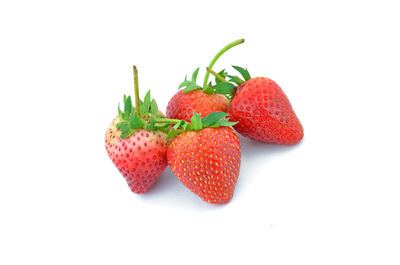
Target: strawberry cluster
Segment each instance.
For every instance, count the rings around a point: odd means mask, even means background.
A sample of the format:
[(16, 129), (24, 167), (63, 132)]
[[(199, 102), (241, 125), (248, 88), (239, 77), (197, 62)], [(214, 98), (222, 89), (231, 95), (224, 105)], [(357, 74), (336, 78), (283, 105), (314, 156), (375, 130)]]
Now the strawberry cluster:
[[(179, 86), (179, 90), (169, 101), (166, 112), (167, 118), (159, 111), (156, 101), (147, 93), (142, 102), (139, 97), (137, 71), (134, 65), (135, 89), (135, 107), (130, 96), (124, 96), (124, 106), (123, 111), (118, 107), (118, 115), (112, 122), (106, 133), (106, 149), (110, 158), (126, 180), (132, 191), (136, 193), (146, 192), (156, 181), (168, 165), (180, 181), (195, 194), (205, 201), (214, 204), (226, 203), (231, 200), (239, 174), (241, 159), (241, 149), (239, 140), (233, 128), (242, 135), (262, 142), (282, 144), (295, 144), (301, 141), (304, 135), (303, 128), (286, 96), (280, 87), (271, 79), (263, 77), (252, 78), (246, 68), (232, 66), (242, 76), (231, 75), (223, 70), (215, 72), (212, 68), (219, 57), (229, 49), (245, 41), (241, 39), (226, 45), (212, 60), (205, 75), (203, 87), (196, 84), (199, 67), (195, 70), (190, 80), (186, 78)], [(215, 82), (208, 82), (209, 73), (215, 76)]]

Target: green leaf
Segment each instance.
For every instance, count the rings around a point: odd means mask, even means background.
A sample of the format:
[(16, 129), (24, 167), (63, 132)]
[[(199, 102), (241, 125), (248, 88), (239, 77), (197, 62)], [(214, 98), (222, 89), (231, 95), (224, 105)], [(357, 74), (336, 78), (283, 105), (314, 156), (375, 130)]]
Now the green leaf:
[(246, 81), (250, 79), (251, 78), (249, 73), (248, 70), (238, 66), (231, 66), (240, 73)]
[(129, 127), (129, 126), (128, 122), (124, 121), (122, 121), (117, 124), (116, 125), (117, 129), (121, 130), (122, 131), (126, 131)]
[(183, 91), (183, 93), (187, 93), (197, 89), (198, 89), (202, 88), (196, 85), (190, 85), (186, 87)]
[(124, 94), (124, 108), (125, 116), (126, 114), (128, 118), (129, 117), (131, 113), (132, 107), (133, 109), (131, 98), (130, 96), (126, 97)]
[(190, 130), (191, 128), (191, 124), (183, 120), (180, 120), (180, 122), (176, 123), (172, 128), (176, 130), (179, 129), (179, 128), (185, 130), (183, 131)]
[(123, 118), (123, 114), (120, 108), (120, 104), (118, 104), (118, 116), (122, 119)]
[(195, 83), (196, 83), (197, 77), (199, 71), (199, 67), (193, 72), (191, 81)]
[(140, 105), (140, 109), (141, 115), (142, 115), (148, 112), (148, 110), (147, 110), (145, 105), (143, 103), (141, 104)]
[(245, 82), (245, 81), (236, 76), (228, 75), (226, 76), (229, 77), (229, 80), (227, 81), (235, 83), (238, 85), (240, 85)]
[(232, 126), (238, 123), (239, 122), (231, 122), (227, 119), (222, 119), (221, 121), (220, 119), (219, 125), (222, 126)]
[(187, 80), (187, 76), (185, 76), (185, 80), (179, 85), (178, 89), (183, 88), (184, 88), (183, 93), (187, 93), (192, 91), (196, 89), (201, 89), (201, 87), (196, 84), (197, 75), (198, 75), (199, 68), (197, 68), (192, 75), (192, 77), (191, 81)]
[(150, 113), (154, 115), (158, 115), (159, 113), (158, 106), (154, 98), (151, 102), (150, 109)]
[(181, 120), (181, 121), (175, 124), (172, 128), (176, 130), (177, 129), (180, 127), (183, 122), (183, 120)]
[(192, 130), (192, 126), (191, 123), (186, 122), (180, 127), (185, 131), (187, 131)]
[(129, 124), (130, 128), (134, 130), (139, 128), (143, 128), (144, 124), (140, 118), (139, 117), (137, 113), (135, 112), (133, 116), (131, 116), (129, 120)]
[(149, 106), (150, 106), (151, 100), (151, 94), (150, 90), (146, 93), (143, 103), (144, 101), (144, 105)]
[(186, 75), (184, 80), (178, 87), (178, 89), (188, 86), (186, 85), (190, 83), (191, 82), (187, 80), (187, 75)]
[(150, 89), (146, 94), (142, 105), (140, 106), (141, 110), (142, 115), (143, 114), (148, 113), (150, 109), (151, 100)]
[(184, 120), (179, 121), (181, 122), (176, 123), (173, 127), (174, 130), (175, 128), (175, 130), (181, 127), (185, 122)]
[(130, 129), (128, 122), (124, 121), (123, 121), (119, 123), (115, 126), (121, 131), (121, 135), (120, 138), (122, 139), (126, 138), (132, 135), (134, 131), (135, 130)]
[(171, 130), (168, 134), (166, 140), (167, 140), (171, 139), (175, 137), (184, 131), (176, 130)]
[(232, 89), (236, 86), (231, 83), (226, 82), (222, 82), (217, 84), (213, 87), (214, 89), (214, 93), (218, 94), (231, 95), (232, 93)]
[(217, 125), (220, 120), (228, 115), (227, 113), (223, 112), (213, 112), (208, 115), (202, 118), (202, 120), (203, 128), (207, 127), (211, 127)]
[(204, 90), (203, 91), (208, 94), (212, 94), (214, 91), (212, 87), (210, 86), (208, 87)]
[[(219, 75), (224, 78), (225, 78), (227, 73), (226, 74), (225, 69), (221, 70), (219, 73), (218, 71), (218, 75)], [(221, 83), (223, 82), (220, 80), (216, 77), (215, 78), (215, 82), (216, 84)]]
[(195, 112), (194, 113), (191, 119), (192, 129), (196, 131), (202, 129), (202, 122), (200, 114), (199, 114)]
[(122, 132), (120, 138), (123, 139), (124, 139), (130, 136), (134, 133), (134, 130), (130, 129), (129, 129), (126, 131)]

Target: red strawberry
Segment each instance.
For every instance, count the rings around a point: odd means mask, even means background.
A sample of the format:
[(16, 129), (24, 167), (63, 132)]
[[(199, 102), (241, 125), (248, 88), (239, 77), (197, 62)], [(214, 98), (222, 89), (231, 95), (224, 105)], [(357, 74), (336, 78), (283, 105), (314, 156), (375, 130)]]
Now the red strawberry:
[(249, 79), (238, 87), (229, 108), (229, 113), (233, 121), (239, 121), (234, 127), (236, 131), (243, 135), (258, 141), (282, 144), (295, 144), (301, 141), (304, 135), (303, 128), (294, 111), (288, 99), (282, 90), (275, 82), (270, 79), (262, 77)]
[(196, 90), (185, 93), (182, 91), (177, 92), (171, 99), (168, 104), (167, 109), (167, 117), (170, 118), (188, 121), (190, 120), (194, 112), (199, 113), (203, 116), (206, 116), (213, 112), (219, 111), (226, 112), (228, 105), (229, 101), (225, 96), (218, 94), (207, 94), (201, 90), (197, 89)]
[(134, 65), (135, 81), (135, 93), (136, 109), (132, 104), (131, 97), (124, 96), (124, 111), (119, 110), (119, 114), (112, 122), (106, 133), (105, 144), (108, 155), (112, 161), (125, 178), (132, 191), (136, 193), (142, 193), (147, 191), (155, 182), (167, 166), (167, 162), (166, 158), (167, 148), (166, 137), (169, 130), (169, 124), (160, 124), (159, 120), (163, 120), (163, 115), (159, 112), (155, 99), (151, 100), (150, 91), (146, 94), (143, 103), (139, 99), (136, 68)]
[[(196, 83), (197, 76), (199, 69), (198, 67), (193, 74), (191, 80), (187, 80), (187, 78), (180, 84), (179, 88), (184, 88), (183, 90), (176, 93), (169, 102), (167, 108), (167, 117), (174, 119), (182, 119), (186, 121), (190, 121), (194, 111), (201, 114), (201, 116), (205, 116), (217, 111), (226, 112), (229, 101), (226, 97), (220, 94), (225, 94), (225, 92), (213, 88), (208, 82), (209, 73), (207, 72), (204, 79), (203, 87), (198, 86)], [(240, 39), (229, 44), (222, 49), (212, 60), (209, 66), (211, 68), (222, 54), (233, 47), (244, 42), (244, 39)], [(218, 84), (220, 81), (216, 79)]]
[[(224, 119), (220, 119), (228, 115), (225, 113), (215, 112), (200, 120), (200, 116), (196, 113), (193, 115), (191, 127), (193, 131), (187, 130), (174, 139), (168, 148), (167, 159), (172, 170), (179, 180), (189, 189), (205, 201), (215, 204), (225, 203), (229, 202), (233, 195), (234, 190), (238, 177), (241, 159), (241, 150), (238, 138), (233, 130), (229, 127), (216, 127), (223, 125), (233, 125)], [(207, 126), (212, 126), (212, 128), (207, 128)]]
[(117, 129), (116, 124), (120, 121), (119, 117), (116, 117), (111, 124), (106, 134), (106, 148), (110, 158), (121, 173), (125, 178), (132, 191), (136, 193), (142, 193), (147, 191), (154, 183), (165, 169), (167, 166), (167, 161), (166, 157), (167, 147), (166, 140), (167, 134), (160, 131), (153, 131), (145, 129), (138, 129), (130, 136), (124, 139), (120, 139), (121, 131)]
[[(236, 76), (227, 75), (230, 79), (228, 83), (222, 76), (207, 67), (207, 71), (216, 76), (223, 83), (216, 84), (213, 89), (223, 89), (227, 95), (232, 98), (228, 109), (232, 121), (238, 122), (234, 127), (239, 133), (243, 135), (258, 141), (282, 144), (295, 144), (301, 141), (304, 135), (303, 128), (295, 113), (288, 99), (280, 87), (273, 80), (263, 77), (251, 78), (249, 73), (246, 69), (236, 66), (232, 66), (241, 73), (245, 81)], [(233, 84), (229, 82), (237, 83), (237, 87)]]

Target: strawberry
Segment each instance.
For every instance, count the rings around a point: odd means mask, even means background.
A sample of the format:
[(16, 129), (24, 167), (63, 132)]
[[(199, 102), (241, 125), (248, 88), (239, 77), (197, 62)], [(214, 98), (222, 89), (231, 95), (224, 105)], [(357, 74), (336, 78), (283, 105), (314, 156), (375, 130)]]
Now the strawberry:
[[(182, 119), (186, 121), (190, 121), (194, 111), (203, 117), (208, 115), (213, 112), (219, 111), (222, 112), (226, 112), (229, 102), (228, 98), (225, 97), (221, 91), (214, 89), (208, 81), (209, 73), (206, 72), (203, 84), (203, 87), (196, 84), (196, 81), (199, 69), (198, 67), (194, 72), (191, 80), (187, 80), (187, 78), (180, 84), (178, 89), (183, 88), (185, 89), (177, 92), (170, 100), (167, 107), (167, 117), (173, 119)], [(210, 69), (222, 54), (231, 48), (244, 42), (244, 39), (240, 39), (229, 44), (222, 49), (212, 60), (209, 66)], [(221, 81), (216, 80), (217, 83)]]
[(171, 143), (168, 149), (167, 156), (168, 162), (173, 172), (183, 184), (202, 199), (207, 202), (214, 204), (227, 203), (232, 197), (239, 173), (241, 158), (241, 150), (238, 138), (234, 131), (229, 127), (225, 127), (235, 124), (224, 118), (227, 114), (222, 112), (214, 112), (209, 115), (201, 119), (199, 114), (195, 112), (189, 124), (185, 122), (175, 125), (176, 129), (178, 125), (185, 130), (172, 132), (181, 132)]
[(228, 105), (228, 99), (222, 95), (216, 94), (207, 94), (201, 90), (197, 89), (189, 92), (180, 91), (175, 94), (171, 99), (168, 104), (167, 109), (167, 117), (177, 119), (188, 121), (191, 119), (193, 112), (199, 113), (203, 116), (206, 116), (211, 113), (217, 111), (226, 112)]
[[(282, 144), (295, 144), (301, 141), (304, 135), (303, 128), (292, 107), (287, 97), (280, 87), (275, 82), (268, 78), (262, 77), (251, 78), (249, 73), (246, 69), (236, 66), (232, 66), (241, 73), (245, 81), (236, 76), (227, 75), (231, 81), (237, 84), (237, 87), (233, 84), (227, 82), (217, 84), (216, 87), (223, 87), (226, 92), (231, 95), (232, 99), (228, 111), (232, 121), (239, 122), (233, 127), (236, 131), (245, 136), (259, 141)], [(207, 69), (221, 80), (226, 80), (210, 69)]]
[(142, 193), (147, 191), (154, 183), (165, 169), (167, 165), (166, 155), (167, 147), (165, 141), (167, 134), (163, 132), (144, 129), (138, 129), (131, 135), (127, 138), (121, 139), (121, 131), (117, 129), (116, 124), (120, 123), (120, 118), (116, 117), (113, 121), (107, 131), (106, 138), (106, 148), (110, 158), (121, 173), (125, 178), (132, 191), (136, 193)]
[(131, 96), (124, 96), (124, 109), (123, 113), (118, 107), (118, 115), (112, 122), (106, 133), (105, 144), (108, 155), (117, 168), (125, 178), (131, 190), (135, 193), (142, 193), (147, 191), (155, 182), (167, 166), (167, 161), (166, 157), (167, 149), (166, 139), (169, 128), (169, 124), (161, 124), (156, 122), (164, 117), (158, 110), (157, 104), (154, 99), (151, 101), (150, 90), (146, 95), (143, 102), (139, 100), (137, 74), (136, 68), (134, 65), (135, 81), (135, 88), (136, 110), (132, 103)]

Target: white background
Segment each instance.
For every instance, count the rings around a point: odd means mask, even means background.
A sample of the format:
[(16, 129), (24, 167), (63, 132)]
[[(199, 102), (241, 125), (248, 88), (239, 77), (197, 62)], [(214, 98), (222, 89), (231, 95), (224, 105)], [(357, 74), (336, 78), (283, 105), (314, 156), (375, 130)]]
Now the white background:
[[(400, 264), (400, 180), (399, 159), (400, 23), (398, 1), (202, 1), (2, 1), (0, 5), (0, 113), (1, 117), (0, 216), (0, 264), (286, 264)], [(233, 64), (247, 67), (253, 76), (266, 76), (275, 80), (285, 91), (305, 129), (305, 139), (295, 147), (256, 143), (242, 137), (242, 166), (234, 197), (230, 203), (219, 207), (205, 203), (185, 188), (168, 168), (149, 192), (142, 195), (133, 194), (106, 154), (104, 140), (106, 129), (117, 113), (117, 105), (123, 94), (133, 92), (132, 63), (138, 66), (142, 97), (149, 88), (163, 110), (186, 74), (201, 66), (200, 81), (204, 73), (204, 68), (219, 49), (237, 38), (245, 38), (246, 42), (226, 53), (216, 64), (215, 69), (226, 68)]]

